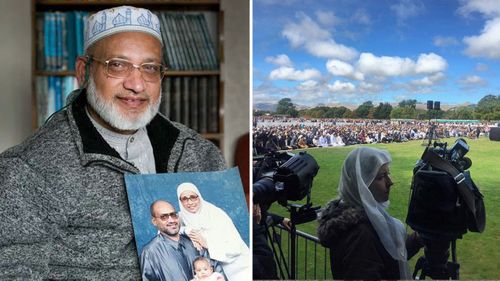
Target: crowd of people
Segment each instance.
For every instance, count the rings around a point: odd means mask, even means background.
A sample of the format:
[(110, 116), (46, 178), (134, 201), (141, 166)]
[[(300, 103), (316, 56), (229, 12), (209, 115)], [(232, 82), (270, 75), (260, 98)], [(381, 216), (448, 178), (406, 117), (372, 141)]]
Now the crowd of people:
[(382, 143), (403, 142), (427, 138), (431, 125), (435, 125), (434, 136), (438, 138), (457, 137), (477, 138), (489, 134), (489, 124), (481, 123), (465, 123), (461, 122), (439, 123), (433, 123), (428, 121), (408, 120), (372, 120), (350, 119), (314, 119), (310, 120), (297, 118), (261, 118), (254, 119), (253, 136), (254, 153), (261, 154), (268, 151), (298, 149), (314, 147), (330, 147), (372, 143)]

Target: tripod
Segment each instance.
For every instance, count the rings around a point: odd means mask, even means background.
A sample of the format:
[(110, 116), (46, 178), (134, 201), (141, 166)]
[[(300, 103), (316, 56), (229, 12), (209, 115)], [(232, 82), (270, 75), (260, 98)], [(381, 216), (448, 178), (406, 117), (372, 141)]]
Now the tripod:
[[(271, 245), (275, 260), (277, 264), (280, 275), (283, 279), (288, 279), (293, 280), (296, 278), (297, 252), (297, 232), (296, 225), (309, 222), (315, 220), (317, 217), (316, 211), (321, 207), (312, 207), (312, 203), (307, 203), (306, 205), (292, 204), (287, 204), (287, 208), (290, 213), (291, 228), (290, 231), (290, 237), (288, 245), (289, 249), (289, 258), (288, 256), (289, 265), (287, 265), (281, 244), (281, 236), (272, 228), (273, 233), (272, 234), (267, 230), (268, 235)], [(283, 265), (280, 261), (285, 261)]]
[(428, 142), (426, 142), (426, 138), (425, 137), (422, 143), (422, 146), (425, 146), (430, 147), (431, 144), (433, 139), (435, 139), (435, 141), (439, 142), (439, 138), (435, 130), (437, 126), (435, 124), (431, 124), (431, 122), (429, 119), (429, 125), (428, 138)]
[(418, 280), (423, 280), (427, 275), (433, 279), (439, 279), (444, 280), (448, 279), (457, 280), (459, 279), (459, 271), (460, 265), (457, 261), (456, 256), (456, 240), (452, 240), (451, 243), (452, 257), (452, 261), (447, 261), (449, 256), (448, 247), (449, 243), (435, 242), (429, 241), (425, 248), (425, 256), (420, 257), (415, 266), (415, 269), (413, 275), (414, 280), (420, 270), (421, 272)]

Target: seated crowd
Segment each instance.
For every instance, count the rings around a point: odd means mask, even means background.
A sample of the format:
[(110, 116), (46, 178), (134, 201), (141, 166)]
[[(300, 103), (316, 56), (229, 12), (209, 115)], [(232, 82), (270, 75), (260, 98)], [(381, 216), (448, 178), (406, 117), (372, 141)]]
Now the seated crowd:
[[(401, 121), (379, 120), (339, 119), (315, 119), (311, 120), (292, 118), (271, 119), (267, 118), (256, 118), (254, 121), (253, 138), (255, 153), (261, 154), (269, 151), (299, 149), (314, 147), (329, 147), (373, 143), (382, 143), (403, 142), (427, 138), (430, 125), (428, 121)], [(487, 134), (489, 130), (488, 124), (438, 123), (435, 130), (435, 134), (438, 138), (457, 137), (477, 138), (482, 134)]]

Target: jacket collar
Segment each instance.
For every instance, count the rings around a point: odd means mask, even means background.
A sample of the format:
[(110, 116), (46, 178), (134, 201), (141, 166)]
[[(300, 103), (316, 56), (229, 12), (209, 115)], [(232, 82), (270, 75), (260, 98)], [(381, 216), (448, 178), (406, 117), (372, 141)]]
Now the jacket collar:
[[(70, 123), (75, 135), (77, 138), (77, 143), (80, 143), (79, 148), (82, 157), (83, 165), (87, 165), (93, 161), (106, 161), (121, 168), (138, 174), (138, 169), (128, 162), (121, 158), (117, 151), (112, 148), (104, 139), (93, 125), (85, 111), (85, 106), (87, 105), (86, 90), (79, 90), (71, 105), (69, 112)], [(153, 149), (156, 169), (156, 173), (167, 172), (167, 165), (170, 157), (171, 151), (180, 133), (180, 132), (174, 125), (158, 113), (146, 127)]]

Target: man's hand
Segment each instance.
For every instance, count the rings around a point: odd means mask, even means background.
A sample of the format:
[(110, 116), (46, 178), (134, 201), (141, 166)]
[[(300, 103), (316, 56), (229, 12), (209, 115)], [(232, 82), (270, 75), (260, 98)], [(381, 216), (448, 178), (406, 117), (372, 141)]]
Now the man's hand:
[(259, 204), (254, 204), (253, 207), (253, 219), (256, 224), (259, 224), (262, 218), (261, 209)]
[(285, 227), (287, 230), (291, 230), (291, 228), (292, 224), (290, 219), (288, 218), (283, 218), (282, 223), (281, 221), (281, 225)]

